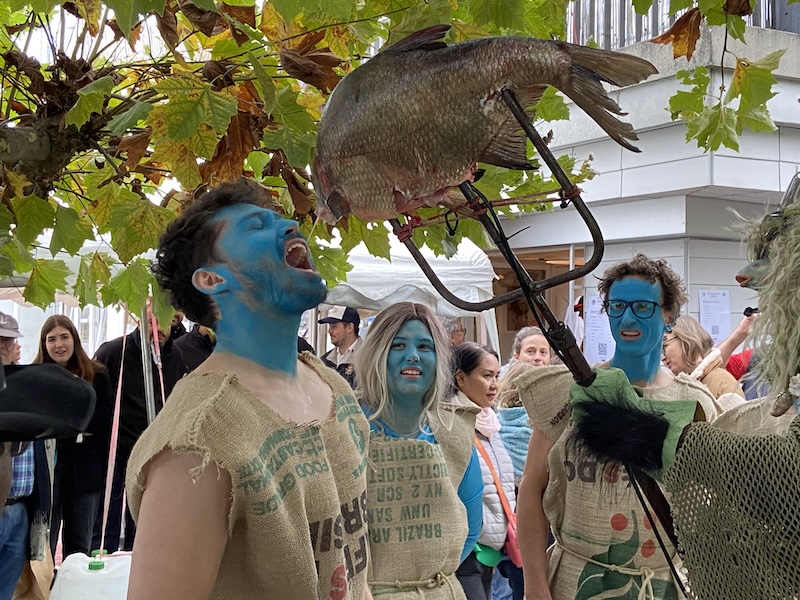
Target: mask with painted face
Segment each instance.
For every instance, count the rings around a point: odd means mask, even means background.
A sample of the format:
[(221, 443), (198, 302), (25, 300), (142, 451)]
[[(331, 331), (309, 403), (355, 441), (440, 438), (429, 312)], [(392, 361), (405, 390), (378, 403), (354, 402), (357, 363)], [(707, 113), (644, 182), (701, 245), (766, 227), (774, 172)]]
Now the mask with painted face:
[(605, 305), (612, 334), (616, 343), (615, 353), (611, 361), (612, 366), (623, 370), (632, 382), (649, 382), (656, 374), (660, 366), (663, 335), (665, 331), (665, 319), (661, 305), (662, 293), (661, 284), (636, 277), (627, 277), (612, 284)]
[(418, 320), (410, 320), (403, 324), (393, 339), (387, 358), (387, 387), (395, 409), (420, 411), (425, 395), (433, 385), (436, 375), (436, 351), (433, 337), (425, 324)]

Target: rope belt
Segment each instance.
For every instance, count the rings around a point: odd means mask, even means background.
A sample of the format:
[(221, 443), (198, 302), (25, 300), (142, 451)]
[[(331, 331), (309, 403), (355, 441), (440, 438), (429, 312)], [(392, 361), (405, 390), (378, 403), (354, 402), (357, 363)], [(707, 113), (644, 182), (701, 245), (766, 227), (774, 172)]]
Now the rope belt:
[(396, 593), (403, 590), (416, 588), (433, 589), (447, 585), (451, 593), (451, 597), (455, 600), (458, 598), (455, 589), (451, 580), (455, 575), (452, 573), (448, 575), (438, 571), (432, 578), (414, 581), (410, 580), (406, 581), (396, 580), (392, 582), (368, 582), (373, 594), (376, 595), (387, 593)]
[(562, 545), (556, 539), (556, 545), (568, 555), (618, 573), (625, 575), (641, 577), (641, 584), (637, 598), (637, 600), (656, 600), (652, 585), (652, 582), (658, 572), (669, 571), (670, 567), (667, 565), (653, 569), (653, 568), (645, 566), (638, 568), (631, 568), (618, 565), (604, 563), (582, 555)]

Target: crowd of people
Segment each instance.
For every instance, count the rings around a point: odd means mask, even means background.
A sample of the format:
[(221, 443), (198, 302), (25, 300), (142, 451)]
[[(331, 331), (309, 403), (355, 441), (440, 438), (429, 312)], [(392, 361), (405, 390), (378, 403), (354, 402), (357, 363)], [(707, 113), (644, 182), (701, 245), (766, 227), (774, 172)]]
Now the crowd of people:
[[(205, 194), (170, 225), (161, 239), (153, 269), (180, 315), (166, 330), (156, 328), (145, 342), (140, 329), (102, 345), (91, 360), (73, 323), (64, 316), (50, 316), (42, 327), (36, 363), (56, 363), (95, 387), (96, 412), (84, 435), (54, 445), (38, 441), (13, 460), (12, 484), (0, 522), (0, 600), (10, 599), (25, 561), (55, 551), (60, 536), (63, 556), (98, 548), (134, 550), (128, 599), (163, 598), (354, 598), (503, 600), (632, 597), (677, 600), (680, 559), (674, 544), (659, 550), (655, 531), (623, 471), (611, 464), (576, 459), (570, 441), (569, 395), (572, 381), (539, 328), (530, 325), (517, 332), (505, 365), (493, 349), (468, 341), (460, 319), (437, 317), (428, 307), (403, 301), (378, 313), (362, 340), (359, 313), (354, 307), (335, 307), (324, 317), (333, 349), (319, 358), (296, 336), (302, 313), (324, 301), (326, 291), (295, 224), (270, 210), (252, 187), (227, 183)], [(698, 420), (709, 421), (746, 400), (739, 382), (724, 367), (733, 348), (729, 341), (718, 349), (696, 321), (679, 313), (687, 298), (682, 282), (665, 261), (639, 256), (608, 268), (598, 286), (617, 347), (610, 361), (597, 369), (620, 369), (649, 399), (695, 401)], [(13, 318), (0, 312), (0, 357), (5, 365), (19, 361), (19, 327)], [(112, 437), (115, 396), (121, 377), (121, 402), (109, 506), (102, 501)], [(143, 368), (152, 369), (158, 419), (148, 423)], [(142, 343), (153, 345), (153, 364), (142, 367)], [(183, 314), (195, 324), (188, 332), (182, 325)]]

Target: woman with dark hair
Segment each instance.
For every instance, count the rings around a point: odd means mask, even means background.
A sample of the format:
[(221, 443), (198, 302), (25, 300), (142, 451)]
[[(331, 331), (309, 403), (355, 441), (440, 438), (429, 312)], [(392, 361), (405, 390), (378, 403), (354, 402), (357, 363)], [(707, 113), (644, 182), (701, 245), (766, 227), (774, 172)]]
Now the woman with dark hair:
[(432, 311), (423, 305), (402, 301), (377, 314), (355, 359), (358, 382), (357, 393), (371, 428), (367, 469), (367, 508), (371, 559), (368, 579), (373, 595), (391, 594), (392, 600), (463, 600), (465, 596), (455, 574), (457, 567), (474, 546), (480, 529), (482, 487), (479, 463), (472, 443), (474, 411), (450, 408), (442, 405), (450, 384), (450, 353), (448, 336)]
[(498, 356), (492, 349), (475, 343), (464, 343), (454, 349), (453, 367), (454, 371), (452, 382), (455, 393), (450, 402), (456, 405), (477, 406), (480, 410), (475, 422), (474, 441), (478, 450), (484, 489), (482, 504), (482, 526), (477, 544), (459, 567), (457, 574), (469, 600), (488, 600), (491, 596), (491, 583), (493, 570), (502, 560), (509, 522), (502, 497), (511, 512), (516, 504), (515, 476), (512, 461), (499, 436), (501, 426), (493, 407), (498, 388), (498, 376), (500, 368)]
[(95, 412), (86, 433), (72, 439), (58, 441), (53, 486), (53, 498), (50, 537), (50, 544), (54, 557), (60, 529), (63, 520), (62, 552), (64, 557), (79, 552), (89, 554), (94, 523), (100, 504), (107, 464), (113, 406), (113, 391), (109, 375), (103, 365), (90, 359), (83, 348), (77, 330), (70, 319), (62, 315), (53, 315), (46, 320), (41, 330), (39, 351), (33, 363), (56, 363), (93, 385), (97, 398)]

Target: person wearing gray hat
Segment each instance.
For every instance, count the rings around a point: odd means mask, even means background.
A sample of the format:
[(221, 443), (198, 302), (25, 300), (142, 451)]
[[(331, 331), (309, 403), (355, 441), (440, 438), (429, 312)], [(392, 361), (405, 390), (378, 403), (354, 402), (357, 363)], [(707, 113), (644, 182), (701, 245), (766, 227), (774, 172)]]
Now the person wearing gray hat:
[(10, 315), (0, 312), (0, 361), (4, 365), (15, 364), (19, 362), (20, 358), (20, 346), (17, 339), (24, 336), (20, 333), (18, 323), (16, 319)]
[(359, 335), (360, 316), (354, 307), (334, 306), (325, 318), (319, 320), (319, 324), (328, 324), (328, 332), (334, 348), (321, 357), (322, 361), (329, 367), (333, 368), (343, 376), (355, 390), (356, 378), (353, 362), (355, 353), (362, 340)]

